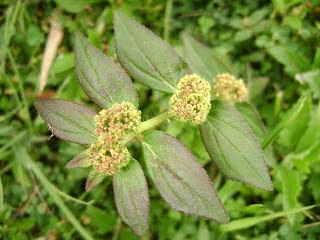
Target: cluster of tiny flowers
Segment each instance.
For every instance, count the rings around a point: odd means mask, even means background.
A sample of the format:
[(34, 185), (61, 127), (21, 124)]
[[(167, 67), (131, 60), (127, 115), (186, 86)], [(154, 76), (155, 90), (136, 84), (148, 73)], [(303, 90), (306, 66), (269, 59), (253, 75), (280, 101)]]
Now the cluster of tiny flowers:
[(199, 124), (205, 121), (208, 114), (211, 106), (210, 102), (211, 98), (210, 94), (211, 88), (210, 84), (195, 74), (190, 75), (186, 75), (182, 78), (180, 80), (173, 95), (170, 99), (169, 104), (169, 114), (175, 117), (182, 122), (187, 122), (189, 121), (193, 124)]
[(226, 101), (230, 103), (242, 102), (244, 100), (248, 93), (248, 91), (242, 79), (237, 79), (232, 75), (228, 73), (224, 73), (222, 74), (218, 74), (214, 80), (213, 81), (214, 86), (213, 87), (214, 95), (218, 98)]
[(124, 103), (114, 105), (109, 109), (104, 109), (99, 112), (99, 114), (94, 117), (96, 124), (95, 132), (98, 138), (97, 141), (92, 144), (87, 154), (88, 164), (92, 165), (95, 169), (98, 172), (105, 175), (112, 175), (120, 172), (121, 168), (125, 167), (130, 162), (130, 154), (126, 146), (122, 145), (121, 141), (127, 133), (131, 132), (138, 133), (138, 130), (141, 123), (141, 111), (137, 110), (133, 104), (129, 102), (122, 102)]

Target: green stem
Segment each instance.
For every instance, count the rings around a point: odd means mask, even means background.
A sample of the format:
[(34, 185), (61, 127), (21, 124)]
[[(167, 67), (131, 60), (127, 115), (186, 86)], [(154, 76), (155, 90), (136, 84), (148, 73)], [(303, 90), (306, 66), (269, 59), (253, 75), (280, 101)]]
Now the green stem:
[(170, 116), (167, 111), (153, 118), (143, 122), (141, 124), (137, 134), (132, 132), (126, 135), (122, 141), (122, 145), (123, 143), (124, 145), (131, 141), (136, 135), (141, 133), (147, 130), (154, 128), (159, 125), (163, 122), (167, 120)]
[(54, 186), (53, 186), (35, 163), (28, 154), (26, 150), (18, 145), (16, 145), (15, 148), (18, 155), (21, 159), (24, 166), (32, 171), (40, 181), (42, 184), (54, 201), (54, 202), (60, 209), (63, 213), (64, 215), (73, 226), (81, 235), (84, 239), (89, 240), (93, 240), (93, 239), (87, 231), (80, 223), (77, 218), (73, 215), (69, 208), (68, 208), (64, 202), (56, 192)]
[(163, 122), (167, 120), (170, 116), (169, 116), (168, 112), (165, 112), (153, 118), (143, 122), (142, 123), (139, 130), (139, 133), (143, 133), (142, 132), (153, 128), (159, 125)]
[(114, 231), (113, 235), (112, 240), (117, 240), (118, 238), (119, 233), (122, 222), (121, 218), (119, 217), (118, 216), (117, 221)]
[(168, 0), (166, 4), (165, 14), (164, 25), (164, 35), (163, 37), (165, 41), (169, 42), (170, 38), (170, 22), (171, 14), (172, 10), (173, 0)]
[(73, 197), (65, 193), (57, 188), (53, 185), (52, 186), (56, 192), (66, 199), (67, 200), (73, 201), (79, 204), (88, 205), (92, 204), (95, 201), (93, 200), (92, 200), (88, 202), (83, 201)]

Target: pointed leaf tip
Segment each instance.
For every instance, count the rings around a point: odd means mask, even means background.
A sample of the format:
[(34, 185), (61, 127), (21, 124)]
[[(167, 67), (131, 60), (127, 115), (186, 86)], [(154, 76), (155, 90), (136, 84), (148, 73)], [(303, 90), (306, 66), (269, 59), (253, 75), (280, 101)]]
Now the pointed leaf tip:
[(165, 201), (176, 210), (189, 214), (207, 218), (222, 223), (227, 223), (229, 218), (206, 172), (201, 165), (187, 148), (175, 138), (160, 131), (148, 131), (144, 137), (143, 149), (145, 162), (152, 178), (159, 192)]
[(205, 146), (211, 158), (222, 173), (231, 179), (246, 183), (264, 190), (271, 191), (274, 189), (267, 168), (264, 154), (258, 141), (252, 132), (252, 131), (239, 112), (232, 106), (222, 101), (211, 101), (212, 106), (206, 121), (200, 127), (202, 138)]
[(34, 105), (41, 117), (44, 119), (53, 135), (63, 140), (64, 140), (80, 144), (90, 144), (96, 140), (96, 136), (94, 134), (94, 117), (96, 114), (94, 111), (80, 104), (70, 101), (59, 99), (38, 98), (34, 101)]
[(142, 239), (149, 239), (149, 216), (150, 200), (147, 183), (142, 169), (139, 163), (134, 159), (132, 159), (128, 166), (123, 169), (119, 174), (114, 175), (113, 179), (114, 193), (117, 210), (119, 214), (125, 223), (129, 225), (138, 237)]
[(88, 192), (89, 192), (94, 188), (97, 186), (104, 180), (105, 176), (97, 172), (92, 168), (90, 171), (87, 179), (86, 182), (85, 190)]
[(114, 26), (116, 41), (116, 50), (119, 61), (121, 64), (134, 79), (153, 89), (165, 92), (173, 93), (176, 85), (180, 79), (191, 71), (186, 63), (176, 52), (170, 45), (144, 26), (126, 15), (118, 11), (114, 12)]
[(115, 103), (119, 103), (126, 101), (133, 103), (138, 108), (138, 95), (130, 78), (125, 71), (120, 65), (116, 63), (95, 47), (78, 31), (75, 35), (74, 51), (75, 57), (75, 71), (79, 82), (85, 93), (101, 108), (110, 108)]
[(71, 160), (67, 163), (66, 168), (70, 169), (75, 168), (85, 168), (90, 166), (87, 162), (87, 150), (85, 150), (76, 156)]

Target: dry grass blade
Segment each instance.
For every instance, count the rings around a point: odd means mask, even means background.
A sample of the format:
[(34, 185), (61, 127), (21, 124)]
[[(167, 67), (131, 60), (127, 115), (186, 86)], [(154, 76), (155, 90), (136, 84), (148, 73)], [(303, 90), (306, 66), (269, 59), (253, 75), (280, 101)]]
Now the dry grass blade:
[(44, 52), (43, 60), (42, 61), (40, 75), (38, 85), (38, 94), (39, 96), (42, 92), (46, 84), (51, 66), (52, 64), (58, 48), (63, 38), (63, 30), (61, 25), (55, 21), (52, 21), (50, 31), (47, 40)]

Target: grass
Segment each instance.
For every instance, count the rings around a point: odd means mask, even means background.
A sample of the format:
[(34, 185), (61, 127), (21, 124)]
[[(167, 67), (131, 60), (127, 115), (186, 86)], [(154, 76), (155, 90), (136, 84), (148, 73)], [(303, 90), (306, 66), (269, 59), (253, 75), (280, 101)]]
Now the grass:
[[(64, 38), (58, 50), (42, 96), (53, 96), (93, 105), (78, 86), (73, 70), (73, 63), (68, 56), (73, 50), (73, 35), (76, 30), (83, 32), (93, 44), (110, 56), (114, 57), (114, 37), (112, 29), (112, 13), (116, 8), (134, 17), (174, 46), (182, 54), (183, 47), (180, 35), (189, 34), (207, 45), (220, 57), (232, 63), (236, 72), (252, 85), (253, 96), (250, 100), (260, 114), (268, 135), (262, 143), (262, 148), (273, 147), (275, 164), (269, 167), (274, 186), (274, 192), (266, 192), (228, 180), (218, 173), (203, 148), (197, 146), (200, 137), (193, 127), (183, 128), (178, 123), (162, 126), (188, 146), (209, 173), (231, 218), (231, 223), (222, 226), (211, 221), (181, 214), (170, 209), (161, 199), (153, 184), (149, 181), (151, 200), (150, 230), (154, 239), (290, 239), (316, 239), (320, 232), (317, 227), (320, 221), (319, 207), (315, 205), (320, 201), (320, 166), (319, 103), (318, 89), (315, 80), (306, 77), (319, 73), (320, 65), (318, 4), (299, 1), (281, 6), (263, 1), (245, 1), (245, 5), (238, 2), (210, 1), (157, 0), (149, 1), (107, 1), (81, 5), (83, 1), (79, 1), (79, 9), (70, 9), (61, 1), (26, 1), (18, 0), (13, 3), (4, 0), (0, 5), (3, 14), (0, 18), (0, 152), (0, 239), (32, 239), (46, 237), (61, 239), (136, 239), (135, 234), (118, 218), (114, 204), (111, 180), (104, 181), (102, 185), (90, 193), (84, 193), (86, 170), (66, 170), (64, 165), (84, 148), (51, 137), (48, 129), (32, 105), (37, 94), (38, 80), (43, 53), (52, 18), (56, 18), (63, 26)], [(140, 106), (148, 119), (161, 109), (165, 109), (168, 96), (135, 83), (139, 92)], [(141, 158), (141, 150), (134, 144), (135, 158)], [(294, 79), (297, 74), (303, 75), (302, 84)], [(281, 50), (275, 56), (273, 46)], [(298, 212), (305, 214), (291, 215)]]

